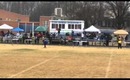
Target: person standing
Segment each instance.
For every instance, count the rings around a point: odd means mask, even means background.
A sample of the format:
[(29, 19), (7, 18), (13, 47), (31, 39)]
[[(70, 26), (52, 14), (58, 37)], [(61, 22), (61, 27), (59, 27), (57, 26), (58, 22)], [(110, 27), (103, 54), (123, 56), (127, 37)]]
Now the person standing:
[(47, 43), (48, 43), (46, 38), (44, 36), (42, 37), (44, 48), (46, 48)]
[(118, 49), (121, 48), (122, 48), (122, 38), (120, 36), (118, 39)]
[(59, 26), (58, 31), (58, 37), (60, 34), (61, 28)]
[(84, 38), (84, 33), (81, 33), (81, 40), (85, 39)]
[(74, 31), (72, 29), (71, 36), (74, 37)]
[(49, 41), (51, 45), (52, 43), (52, 37), (53, 37), (52, 33), (50, 33), (49, 37)]

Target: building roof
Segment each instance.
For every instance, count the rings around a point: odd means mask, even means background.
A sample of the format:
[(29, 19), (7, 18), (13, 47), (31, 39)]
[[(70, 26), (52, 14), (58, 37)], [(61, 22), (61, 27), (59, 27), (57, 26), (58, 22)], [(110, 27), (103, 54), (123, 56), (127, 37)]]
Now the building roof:
[(13, 14), (21, 16), (28, 16), (29, 18), (29, 15), (24, 15), (13, 12), (8, 11), (6, 10), (0, 9), (0, 12), (4, 12)]
[(63, 21), (70, 22), (68, 21), (75, 22), (79, 21), (84, 22), (84, 20), (49, 20), (52, 21), (61, 21), (61, 22)]

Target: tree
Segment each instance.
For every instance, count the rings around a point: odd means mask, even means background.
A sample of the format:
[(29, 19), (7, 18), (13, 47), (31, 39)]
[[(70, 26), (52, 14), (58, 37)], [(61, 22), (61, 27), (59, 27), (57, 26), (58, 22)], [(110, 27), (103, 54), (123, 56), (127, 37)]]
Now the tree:
[(106, 6), (108, 6), (108, 10), (113, 12), (115, 17), (116, 25), (115, 24), (116, 28), (120, 29), (125, 27), (123, 25), (124, 23), (124, 21), (127, 16), (129, 7), (130, 7), (130, 5), (129, 1), (110, 1), (105, 3), (109, 4)]
[(87, 1), (89, 2), (83, 1), (78, 1), (74, 2), (64, 2), (64, 6), (62, 3), (63, 12), (64, 10), (64, 16), (65, 14), (68, 18), (66, 19), (70, 19), (83, 20), (85, 21), (85, 26), (86, 28), (90, 26), (90, 25), (97, 24), (100, 20), (100, 23), (103, 19), (105, 10), (104, 3), (105, 2), (95, 2)]
[(38, 7), (35, 7), (35, 8), (31, 14), (30, 13), (31, 19), (31, 21), (39, 21), (40, 16), (44, 15), (45, 16), (52, 16), (53, 11), (54, 13), (55, 3), (53, 2), (38, 2), (40, 3), (36, 6)]

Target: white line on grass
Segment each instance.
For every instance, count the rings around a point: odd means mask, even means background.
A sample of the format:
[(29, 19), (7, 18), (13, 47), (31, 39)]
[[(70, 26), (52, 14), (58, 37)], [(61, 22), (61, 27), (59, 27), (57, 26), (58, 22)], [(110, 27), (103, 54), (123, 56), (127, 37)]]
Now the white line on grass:
[(112, 58), (113, 54), (113, 50), (111, 49), (110, 57), (109, 60), (108, 65), (106, 69), (106, 73), (105, 78), (108, 78), (108, 76), (110, 69)]
[(56, 56), (54, 57), (53, 57), (44, 61), (37, 64), (26, 69), (20, 72), (9, 77), (7, 78), (12, 78), (16, 76), (25, 72), (31, 70), (31, 69), (41, 65), (57, 57), (58, 57), (60, 56)]

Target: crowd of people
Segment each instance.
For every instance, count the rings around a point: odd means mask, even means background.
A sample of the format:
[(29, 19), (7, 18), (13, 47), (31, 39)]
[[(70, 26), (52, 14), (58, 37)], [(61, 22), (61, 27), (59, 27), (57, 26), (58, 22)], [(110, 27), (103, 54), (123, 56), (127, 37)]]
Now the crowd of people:
[[(76, 38), (74, 37), (79, 37), (81, 41), (82, 40), (85, 38), (94, 39), (96, 38), (101, 40), (105, 40), (105, 43), (103, 43), (107, 46), (109, 46), (109, 42), (111, 41), (112, 37), (110, 34), (105, 34), (105, 33), (99, 36), (95, 35), (98, 33), (90, 33), (92, 34), (84, 32), (80, 33), (75, 33), (72, 29), (72, 32), (70, 33), (66, 33), (65, 35), (61, 35), (60, 32), (56, 33), (42, 32), (35, 32), (33, 36), (32, 32), (22, 33), (24, 32), (20, 33), (22, 32), (13, 33), (13, 32), (8, 30), (7, 32), (1, 31), (0, 30), (0, 34), (1, 42), (6, 42), (8, 43), (10, 38), (10, 40), (15, 38), (19, 39), (16, 41), (19, 43), (24, 43), (22, 44), (26, 43), (30, 44), (30, 43), (34, 42), (34, 44), (39, 44), (41, 40), (44, 45), (44, 47), (45, 49), (47, 44), (49, 44), (47, 43), (52, 44), (53, 39), (59, 38), (61, 42), (61, 44), (67, 44), (67, 42), (71, 41), (71, 42)], [(123, 40), (122, 37), (118, 37), (117, 35), (117, 38), (118, 48), (122, 48), (122, 44), (121, 46)]]

